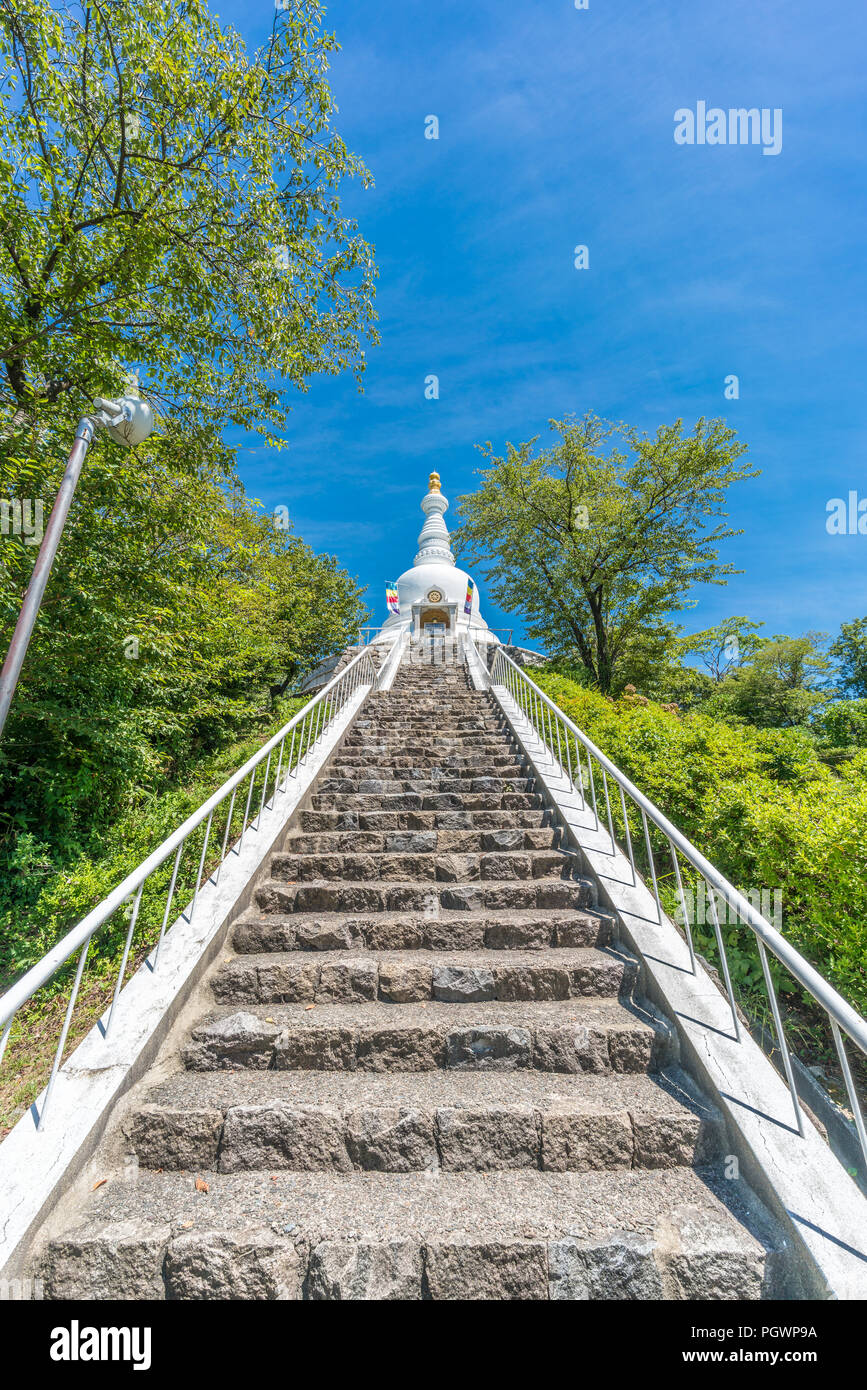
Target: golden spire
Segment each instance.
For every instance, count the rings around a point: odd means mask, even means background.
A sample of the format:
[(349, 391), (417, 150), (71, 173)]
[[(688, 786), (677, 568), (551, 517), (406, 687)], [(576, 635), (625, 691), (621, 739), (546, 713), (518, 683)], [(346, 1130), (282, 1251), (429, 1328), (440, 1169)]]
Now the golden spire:
[(437, 493), (441, 491), (441, 482), (439, 472), (431, 472), (429, 478), (429, 491), (432, 493)]

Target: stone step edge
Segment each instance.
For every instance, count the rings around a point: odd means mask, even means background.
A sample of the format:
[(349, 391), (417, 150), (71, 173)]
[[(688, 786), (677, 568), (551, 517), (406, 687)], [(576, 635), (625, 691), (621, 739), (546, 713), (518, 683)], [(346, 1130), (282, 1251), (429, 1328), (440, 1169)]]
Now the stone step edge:
[[(278, 853), (272, 856), (267, 886), (342, 886), (346, 887), (444, 885), (454, 888), (483, 885), (492, 886), (547, 883), (590, 883), (578, 855), (552, 850), (527, 851), (508, 859), (496, 855), (443, 851), (403, 853), (361, 852)], [(537, 855), (527, 863), (527, 855)], [(383, 870), (394, 869), (393, 876)]]
[[(564, 849), (556, 846), (470, 850), (424, 847), (404, 849), (313, 850), (301, 847), (277, 851), (271, 856), (272, 876), (276, 877), (295, 861), (328, 860), (350, 861), (350, 866), (360, 860), (373, 862), (373, 866), (378, 868), (387, 863), (411, 869), (416, 859), (421, 859), (425, 866), (438, 855), (448, 862), (466, 861), (468, 867), (478, 863), (480, 873), (486, 869), (516, 870), (530, 868), (531, 872), (507, 874), (508, 881), (557, 876), (557, 869), (572, 871), (582, 863), (581, 857), (572, 847)], [(535, 873), (535, 868), (543, 866), (546, 872)], [(439, 833), (473, 833), (469, 832), (434, 832)], [(494, 835), (501, 832), (479, 832)]]
[(555, 1172), (650, 1170), (708, 1164), (723, 1152), (724, 1130), (719, 1112), (701, 1114), (683, 1104), (682, 1109), (583, 1106), (579, 1095), (573, 1102), (560, 1101), (544, 1108), (531, 1104), (382, 1105), (363, 1100), (333, 1104), (277, 1099), (191, 1109), (146, 1102), (124, 1120), (123, 1131), (130, 1158), (149, 1170), (230, 1172), (285, 1169), (295, 1171), (480, 1171), (524, 1168)]
[[(312, 888), (334, 890), (393, 893), (402, 890), (411, 892), (462, 893), (493, 893), (511, 889), (573, 889), (588, 892), (594, 887), (592, 880), (583, 873), (572, 877), (543, 877), (452, 880), (440, 879), (330, 879), (286, 880), (270, 877), (263, 880), (258, 889), (300, 890)], [(543, 910), (548, 904), (515, 906), (514, 911)], [(552, 910), (566, 910), (570, 903), (551, 903)], [(400, 912), (413, 910), (398, 908), (389, 911)], [(500, 908), (500, 903), (493, 903), (491, 908)], [(572, 896), (568, 893), (563, 895), (567, 900)], [(350, 913), (355, 909), (344, 909)]]
[[(293, 1023), (290, 1016), (283, 1024), (241, 1009), (203, 1022), (193, 1029), (191, 1039), (181, 1050), (181, 1062), (188, 1071), (251, 1070), (429, 1071), (434, 1070), (533, 1070), (563, 1074), (658, 1071), (678, 1061), (677, 1035), (671, 1024), (648, 1005), (623, 1010), (616, 1017), (581, 1021), (578, 1017), (533, 1023), (517, 1013), (515, 1023), (467, 1020), (466, 1026), (436, 1018), (439, 1010), (456, 1006), (435, 1003), (428, 1014), (423, 1004), (401, 1006), (414, 1012), (410, 1021), (384, 1016), (358, 1020), (357, 1014), (340, 1023), (314, 1018)], [(294, 1007), (305, 1014), (313, 1011), (300, 1005)]]
[[(453, 808), (422, 810), (415, 808), (400, 809), (360, 808), (348, 812), (337, 807), (325, 809), (308, 808), (301, 812), (293, 831), (302, 834), (315, 834), (358, 831), (362, 833), (414, 833), (462, 830), (466, 832), (483, 833), (514, 829), (529, 831), (548, 829), (562, 831), (548, 807), (542, 806), (520, 810), (475, 808), (467, 811)], [(330, 824), (326, 827), (322, 822), (347, 815), (375, 822), (374, 827), (349, 824)], [(420, 824), (392, 826), (386, 823), (385, 818), (425, 818)], [(440, 818), (467, 817), (471, 824), (440, 824)], [(479, 823), (478, 817), (506, 818), (494, 825)], [(514, 821), (516, 816), (531, 818), (530, 825), (523, 820)], [(312, 828), (306, 828), (312, 821)]]
[[(43, 1279), (46, 1298), (216, 1300), (598, 1300), (701, 1300), (778, 1298), (785, 1295), (781, 1253), (762, 1221), (755, 1235), (713, 1193), (713, 1174), (701, 1194), (683, 1184), (671, 1194), (663, 1171), (641, 1174), (649, 1192), (658, 1193), (657, 1221), (610, 1223), (600, 1233), (534, 1231), (531, 1210), (522, 1228), (517, 1216), (479, 1231), (440, 1220), (440, 1232), (363, 1233), (342, 1224), (323, 1236), (321, 1219), (313, 1224), (264, 1203), (217, 1225), (225, 1179), (214, 1178), (214, 1191), (201, 1197), (201, 1211), (189, 1228), (178, 1218), (149, 1223), (140, 1217), (108, 1221), (97, 1216), (48, 1242), (32, 1272)], [(511, 1188), (520, 1174), (411, 1174), (401, 1181), (417, 1190), (413, 1205), (422, 1212), (431, 1181), (441, 1193), (445, 1187), (457, 1213), (473, 1202), (479, 1184), (499, 1203), (505, 1190), (514, 1205), (526, 1186)], [(370, 1185), (374, 1194), (385, 1174), (328, 1175), (328, 1184)], [(617, 1175), (590, 1174), (605, 1180), (598, 1197), (615, 1184), (613, 1216), (616, 1210)], [(560, 1180), (575, 1175), (537, 1174), (533, 1181)], [(280, 1193), (285, 1174), (273, 1188)]]
[(498, 961), (501, 952), (475, 953), (472, 961), (416, 959), (414, 952), (367, 952), (368, 960), (353, 952), (346, 961), (307, 955), (300, 960), (297, 952), (244, 954), (219, 966), (209, 980), (217, 1003), (370, 1003), (393, 1004), (432, 1001), (461, 1003), (554, 1000), (629, 993), (638, 978), (638, 961), (619, 952), (590, 948), (561, 948), (561, 952), (532, 952), (527, 960)]
[[(579, 877), (571, 879), (480, 880), (464, 883), (441, 880), (379, 881), (313, 880), (289, 883), (268, 878), (256, 887), (255, 906), (262, 912), (299, 912), (309, 915), (330, 910), (356, 916), (380, 911), (397, 914), (450, 912), (490, 912), (501, 908), (528, 911), (550, 908), (556, 910), (594, 908), (595, 887), (588, 878)], [(328, 903), (337, 903), (339, 898), (344, 898), (344, 904), (329, 908)]]
[[(336, 828), (311, 831), (293, 827), (280, 854), (286, 856), (365, 855), (373, 853), (394, 855), (411, 854), (467, 854), (475, 856), (511, 851), (526, 852), (533, 850), (547, 852), (561, 848), (558, 841), (563, 835), (554, 825), (531, 828), (523, 827), (491, 829), (464, 827), (372, 831), (359, 828)], [(480, 841), (510, 835), (516, 842), (509, 845), (483, 845)], [(385, 845), (387, 839), (424, 841), (425, 843)], [(531, 837), (545, 838), (545, 844), (533, 843)], [(377, 843), (350, 843), (360, 841), (377, 841)], [(445, 844), (438, 843), (441, 837), (447, 840)]]
[[(498, 811), (547, 809), (547, 805), (540, 792), (519, 791), (498, 793), (479, 791), (406, 791), (400, 792), (314, 791), (311, 797), (312, 802), (333, 801), (333, 806), (310, 805), (312, 810), (346, 809), (390, 811), (410, 810), (451, 811)], [(434, 802), (438, 804), (424, 806), (423, 802)], [(400, 805), (408, 801), (420, 804)], [(376, 803), (363, 805), (359, 802)], [(450, 798), (443, 805), (444, 798)]]
[(239, 955), (297, 951), (302, 952), (413, 950), (433, 953), (487, 950), (552, 950), (590, 948), (612, 944), (617, 924), (611, 916), (590, 906), (570, 912), (552, 910), (528, 921), (526, 912), (503, 911), (493, 918), (484, 913), (430, 917), (410, 914), (292, 913), (269, 913), (249, 908), (232, 928), (232, 947)]

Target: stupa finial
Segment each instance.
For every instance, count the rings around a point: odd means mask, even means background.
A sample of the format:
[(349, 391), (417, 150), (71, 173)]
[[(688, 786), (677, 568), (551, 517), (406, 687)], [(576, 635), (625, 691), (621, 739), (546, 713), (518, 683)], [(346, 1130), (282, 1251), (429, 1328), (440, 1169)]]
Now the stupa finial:
[(455, 558), (450, 548), (448, 530), (444, 522), (443, 517), (449, 506), (448, 500), (442, 492), (439, 473), (434, 471), (429, 474), (429, 491), (423, 498), (420, 505), (426, 519), (418, 539), (419, 549), (414, 561), (414, 565), (435, 563), (455, 565)]

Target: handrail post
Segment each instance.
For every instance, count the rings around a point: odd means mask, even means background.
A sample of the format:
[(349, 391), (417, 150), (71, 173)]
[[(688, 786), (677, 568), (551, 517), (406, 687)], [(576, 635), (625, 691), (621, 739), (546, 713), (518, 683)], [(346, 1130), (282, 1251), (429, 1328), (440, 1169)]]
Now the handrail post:
[(774, 1020), (777, 1039), (783, 1062), (785, 1072), (791, 1095), (799, 1134), (804, 1137), (805, 1132), (802, 1112), (793, 1073), (790, 1055), (785, 1036), (777, 998), (764, 945), (759, 941), (758, 946), (765, 983)]
[(865, 1169), (867, 1169), (867, 1133), (858, 1095), (854, 1083), (844, 1041), (836, 1021), (829, 1015), (836, 1048), (846, 1086), (865, 1163)]
[(129, 928), (127, 933), (123, 955), (105, 1029), (105, 1036), (108, 1037), (114, 1016), (116, 1003), (121, 990), (128, 960), (140, 905), (144, 885), (144, 881), (139, 887), (135, 897)]
[(64, 1022), (56, 1051), (37, 1126), (37, 1132), (43, 1129), (47, 1111), (64, 1050), (74, 1008), (80, 986), (92, 936), (91, 934), (82, 946), (73, 987), (65, 1014)]
[(208, 818), (199, 864), (197, 875), (196, 882), (189, 920), (192, 921), (201, 885), (201, 878), (205, 863), (207, 849), (213, 817), (213, 811)]
[(680, 900), (693, 975), (697, 974), (697, 967), (691, 925), (687, 908), (679, 863), (676, 849), (669, 838), (669, 845), (676, 877), (678, 892)]
[[(158, 965), (160, 953), (173, 899), (180, 860), (186, 843), (185, 839), (178, 847), (176, 854), (161, 928), (154, 958), (154, 970)], [(234, 805), (234, 792), (231, 804)], [(231, 810), (230, 812), (229, 824), (231, 824)], [(228, 834), (228, 824), (226, 833)]]
[(709, 884), (710, 891), (708, 895), (708, 901), (711, 911), (713, 925), (722, 967), (723, 975), (731, 1011), (736, 1040), (741, 1042), (741, 1031), (725, 948), (718, 916), (715, 893)]

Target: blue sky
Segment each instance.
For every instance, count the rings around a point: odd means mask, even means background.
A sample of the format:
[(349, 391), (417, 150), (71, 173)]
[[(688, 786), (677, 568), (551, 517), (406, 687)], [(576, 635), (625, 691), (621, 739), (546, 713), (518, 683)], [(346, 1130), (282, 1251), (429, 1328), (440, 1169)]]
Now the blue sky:
[[(285, 451), (244, 448), (239, 465), (247, 489), (270, 507), (287, 503), (299, 533), (360, 576), (378, 622), (385, 617), (383, 585), (412, 563), (428, 471), (437, 468), (450, 499), (474, 487), (475, 443), (547, 437), (549, 418), (592, 410), (652, 432), (661, 422), (721, 414), (738, 430), (762, 476), (731, 491), (731, 516), (745, 534), (727, 543), (724, 557), (746, 572), (722, 588), (698, 589), (698, 607), (682, 619), (690, 631), (736, 612), (766, 623), (765, 632), (836, 631), (841, 622), (867, 613), (867, 536), (828, 536), (826, 502), (853, 489), (867, 497), (865, 379), (865, 144), (867, 89), (863, 75), (867, 14), (858, 0), (657, 0), (590, 0), (587, 11), (563, 0), (331, 0), (326, 19), (344, 47), (331, 66), (337, 128), (374, 174), (375, 189), (347, 186), (343, 201), (376, 249), (381, 345), (370, 352), (363, 396), (350, 377), (318, 380), (293, 401)], [(701, 101), (711, 106), (783, 109), (783, 151), (766, 157), (758, 146), (677, 146), (673, 112)], [(213, 7), (255, 46), (271, 26), (271, 5), (224, 0)], [(520, 617), (493, 608), (481, 582), (483, 611), (492, 625), (520, 625)], [(440, 400), (424, 400), (424, 379), (431, 372), (440, 378)], [(573, 247), (589, 246), (590, 269), (574, 269)], [(724, 380), (739, 376), (740, 400), (724, 400)], [(425, 116), (438, 116), (440, 139), (424, 139)]]

